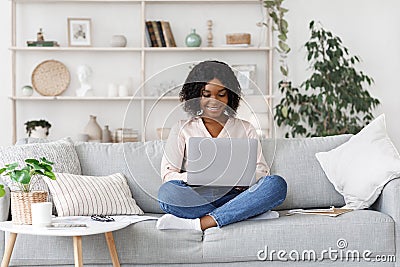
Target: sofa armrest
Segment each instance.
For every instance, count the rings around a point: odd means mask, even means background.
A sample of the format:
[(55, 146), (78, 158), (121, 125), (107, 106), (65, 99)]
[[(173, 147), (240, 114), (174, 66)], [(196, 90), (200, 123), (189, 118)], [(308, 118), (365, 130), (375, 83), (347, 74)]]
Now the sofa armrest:
[(388, 215), (392, 217), (395, 223), (395, 243), (396, 251), (395, 256), (396, 258), (395, 266), (400, 267), (400, 261), (396, 259), (398, 259), (400, 259), (400, 179), (396, 178), (387, 183), (384, 187), (380, 196), (377, 200), (371, 207), (372, 209), (383, 213)]
[(11, 198), (10, 193), (10, 188), (5, 185), (4, 184), (4, 189), (6, 192), (5, 196), (1, 197), (0, 198), (0, 221), (7, 221), (9, 217), (10, 207), (10, 202)]
[(400, 223), (400, 179), (398, 178), (392, 180), (384, 186), (383, 190), (382, 190), (381, 194), (375, 203), (370, 207), (374, 210), (379, 211), (388, 215), (392, 217), (396, 223)]

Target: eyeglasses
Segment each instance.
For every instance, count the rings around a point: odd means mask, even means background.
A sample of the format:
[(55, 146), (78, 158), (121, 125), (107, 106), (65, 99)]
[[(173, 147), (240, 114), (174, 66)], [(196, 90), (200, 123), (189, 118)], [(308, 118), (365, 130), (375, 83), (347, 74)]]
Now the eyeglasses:
[(93, 220), (101, 222), (111, 222), (115, 221), (114, 218), (110, 217), (111, 216), (101, 215), (92, 215), (91, 218)]

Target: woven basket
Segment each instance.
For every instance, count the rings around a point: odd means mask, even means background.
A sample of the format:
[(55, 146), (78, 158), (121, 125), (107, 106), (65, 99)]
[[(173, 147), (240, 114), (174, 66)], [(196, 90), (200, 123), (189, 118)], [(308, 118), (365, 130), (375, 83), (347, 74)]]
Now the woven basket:
[(226, 44), (246, 44), (250, 45), (251, 41), (251, 34), (247, 33), (234, 33), (230, 34), (226, 34)]
[(68, 87), (70, 82), (70, 74), (68, 68), (62, 63), (58, 61), (54, 60), (47, 60), (42, 62), (36, 67), (32, 73), (31, 79), (33, 88), (40, 94), (44, 96), (55, 96), (59, 95), (65, 91)]
[(11, 204), (12, 222), (15, 224), (32, 224), (31, 204), (33, 203), (46, 202), (48, 194), (46, 191), (36, 191), (30, 192), (13, 191), (11, 194)]

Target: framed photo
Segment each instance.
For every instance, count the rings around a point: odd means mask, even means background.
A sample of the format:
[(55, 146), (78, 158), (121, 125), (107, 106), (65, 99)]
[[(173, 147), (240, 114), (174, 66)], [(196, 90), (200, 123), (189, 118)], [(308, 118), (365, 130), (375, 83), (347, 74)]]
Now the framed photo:
[(71, 46), (92, 46), (92, 41), (91, 34), (92, 36), (91, 27), (91, 19), (87, 18), (68, 18), (68, 45)]
[(244, 65), (232, 65), (232, 68), (240, 84), (242, 91), (244, 95), (250, 95), (255, 93), (255, 85), (254, 85), (256, 77), (256, 65), (254, 64), (246, 64)]

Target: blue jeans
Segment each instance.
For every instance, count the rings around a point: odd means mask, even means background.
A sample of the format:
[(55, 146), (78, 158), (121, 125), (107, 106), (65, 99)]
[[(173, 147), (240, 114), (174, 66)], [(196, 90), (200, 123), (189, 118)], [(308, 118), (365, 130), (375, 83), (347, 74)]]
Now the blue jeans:
[(244, 191), (239, 190), (234, 188), (232, 189), (213, 187), (192, 187), (180, 180), (174, 180), (166, 182), (159, 188), (158, 199), (161, 209), (168, 213), (178, 217), (191, 219), (200, 218), (206, 215), (213, 217), (219, 227), (247, 219), (254, 216), (261, 214), (279, 205), (285, 200), (287, 192), (287, 185), (284, 179), (278, 175), (264, 176), (254, 185)]

